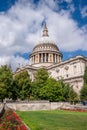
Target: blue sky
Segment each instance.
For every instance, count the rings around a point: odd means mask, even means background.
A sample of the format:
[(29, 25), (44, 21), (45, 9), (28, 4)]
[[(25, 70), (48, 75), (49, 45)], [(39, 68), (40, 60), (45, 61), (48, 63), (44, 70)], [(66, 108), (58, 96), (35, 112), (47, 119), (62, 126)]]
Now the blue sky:
[(46, 21), (49, 33), (50, 39), (56, 43), (63, 54), (63, 60), (70, 59), (68, 58), (73, 57), (77, 55), (82, 55), (86, 57), (87, 57), (87, 6), (87, 0), (0, 0), (0, 65), (5, 64), (11, 64), (14, 71), (20, 62), (21, 65), (29, 64), (29, 55), (31, 52), (34, 46), (39, 43), (42, 34), (43, 26), (44, 21)]

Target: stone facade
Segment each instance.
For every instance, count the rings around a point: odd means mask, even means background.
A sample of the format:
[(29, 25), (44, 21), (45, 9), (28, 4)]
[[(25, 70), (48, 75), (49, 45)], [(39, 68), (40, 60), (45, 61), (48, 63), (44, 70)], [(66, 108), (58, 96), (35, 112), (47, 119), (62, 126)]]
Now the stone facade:
[(34, 48), (31, 54), (30, 55), (30, 65), (29, 65), (22, 67), (18, 68), (14, 74), (15, 76), (18, 72), (19, 73), (22, 71), (27, 70), (29, 74), (32, 81), (34, 80), (34, 73), (40, 68), (44, 67), (48, 71), (49, 75), (57, 80), (63, 79), (63, 80), (71, 85), (75, 91), (79, 94), (80, 91), (83, 85), (83, 77), (85, 68), (87, 65), (87, 58), (83, 56), (78, 55), (78, 56), (71, 58), (65, 61), (62, 61), (62, 58), (63, 56), (56, 44), (51, 40), (50, 39), (48, 34), (48, 30), (45, 23), (45, 25), (43, 30), (43, 34), (41, 39), (37, 45)]

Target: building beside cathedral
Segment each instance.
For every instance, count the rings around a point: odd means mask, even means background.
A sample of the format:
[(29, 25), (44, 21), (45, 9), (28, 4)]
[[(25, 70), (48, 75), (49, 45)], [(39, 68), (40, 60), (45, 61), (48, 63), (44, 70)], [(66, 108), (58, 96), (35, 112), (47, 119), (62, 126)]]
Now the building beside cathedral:
[(37, 70), (43, 67), (44, 68), (48, 71), (49, 75), (57, 80), (63, 79), (66, 82), (70, 84), (77, 93), (80, 91), (83, 85), (83, 77), (85, 68), (87, 65), (87, 58), (83, 56), (79, 55), (75, 57), (69, 59), (65, 61), (62, 60), (63, 55), (62, 54), (58, 47), (54, 42), (50, 40), (50, 38), (48, 34), (48, 30), (46, 24), (44, 26), (42, 38), (41, 39), (33, 49), (30, 55), (30, 64), (23, 67), (21, 67), (17, 68), (17, 69), (14, 75), (15, 75), (25, 70), (27, 70), (29, 74), (32, 81), (34, 80), (34, 75)]

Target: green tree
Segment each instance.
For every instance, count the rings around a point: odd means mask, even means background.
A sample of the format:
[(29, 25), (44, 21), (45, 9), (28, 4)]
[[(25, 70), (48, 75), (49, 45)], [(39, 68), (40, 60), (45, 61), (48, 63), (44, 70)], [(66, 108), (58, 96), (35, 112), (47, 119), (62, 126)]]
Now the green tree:
[(62, 101), (68, 101), (69, 100), (69, 96), (70, 86), (67, 82), (66, 84), (63, 80), (60, 80), (61, 85), (62, 89), (62, 98), (63, 96)]
[(87, 84), (87, 68), (86, 66), (83, 78), (84, 80), (84, 84)]
[(5, 98), (11, 98), (11, 90), (13, 78), (12, 72), (11, 68), (10, 68), (6, 65), (2, 66), (1, 65), (0, 72), (0, 99), (3, 100)]
[(19, 91), (17, 90), (19, 90), (17, 82), (16, 83), (15, 79), (13, 79), (11, 92), (11, 97), (13, 101), (16, 101), (18, 97), (19, 93), (18, 94)]
[(69, 101), (71, 104), (77, 102), (78, 100), (78, 96), (76, 92), (74, 91), (72, 86), (71, 85), (69, 92)]
[(6, 96), (7, 91), (6, 86), (1, 80), (0, 82), (0, 100), (3, 101), (3, 100)]
[(47, 81), (45, 86), (41, 89), (40, 93), (42, 98), (45, 99), (46, 99), (52, 102), (55, 101), (53, 102), (57, 101), (61, 101), (63, 99), (62, 95), (62, 91), (61, 82), (56, 81), (54, 78), (49, 78)]
[(41, 68), (36, 72), (35, 77), (35, 81), (37, 81), (41, 87), (44, 85), (49, 76), (47, 70), (43, 68)]
[(17, 87), (16, 92), (17, 90), (17, 97), (22, 100), (27, 99), (29, 100), (31, 92), (31, 83), (29, 75), (27, 71), (24, 71), (20, 73), (15, 76), (15, 80)]
[(87, 101), (87, 84), (84, 84), (83, 88), (81, 89), (81, 93), (80, 97), (82, 101)]
[(65, 83), (63, 80), (57, 81), (53, 78), (49, 77), (48, 72), (43, 68), (40, 69), (36, 72), (35, 79), (32, 83), (32, 95), (33, 99), (35, 99), (48, 100), (53, 102), (54, 101), (73, 101), (73, 102), (77, 100), (77, 94), (72, 90), (74, 89), (71, 89), (69, 84)]
[(32, 83), (32, 95), (34, 98), (35, 99), (41, 99), (41, 95), (40, 94), (41, 88), (43, 88), (44, 87), (49, 76), (47, 70), (43, 68), (41, 68), (36, 72), (35, 77), (35, 79)]
[(84, 84), (80, 92), (80, 99), (83, 101), (87, 100), (87, 68), (86, 66), (83, 78), (84, 80)]

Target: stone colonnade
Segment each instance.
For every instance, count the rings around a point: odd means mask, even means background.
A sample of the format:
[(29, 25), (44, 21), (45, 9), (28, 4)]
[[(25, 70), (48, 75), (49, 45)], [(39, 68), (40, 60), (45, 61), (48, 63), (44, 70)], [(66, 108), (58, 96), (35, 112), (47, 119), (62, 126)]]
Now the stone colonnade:
[(36, 63), (40, 63), (49, 62), (57, 63), (61, 61), (61, 55), (60, 55), (53, 53), (38, 53), (40, 54), (35, 54), (34, 56), (34, 53), (31, 57), (31, 60), (32, 64)]

